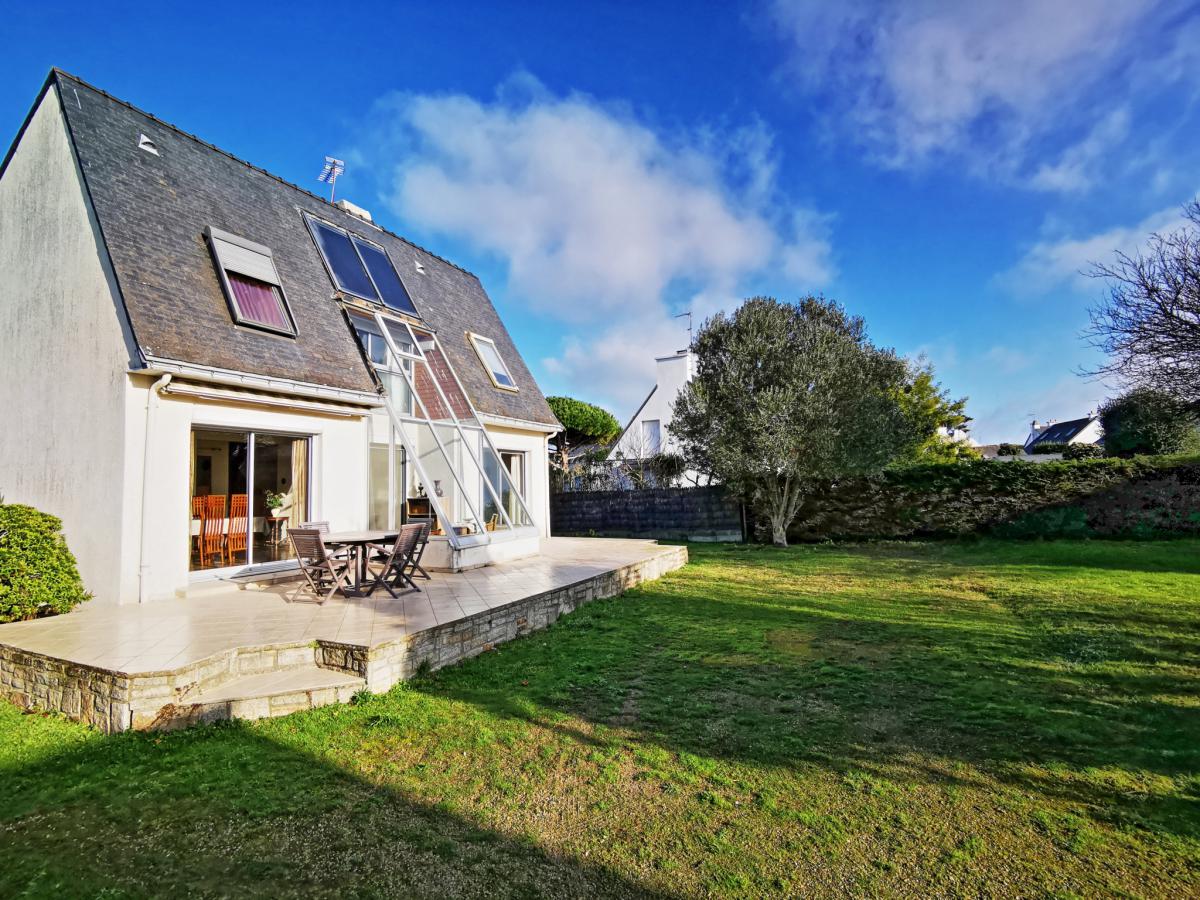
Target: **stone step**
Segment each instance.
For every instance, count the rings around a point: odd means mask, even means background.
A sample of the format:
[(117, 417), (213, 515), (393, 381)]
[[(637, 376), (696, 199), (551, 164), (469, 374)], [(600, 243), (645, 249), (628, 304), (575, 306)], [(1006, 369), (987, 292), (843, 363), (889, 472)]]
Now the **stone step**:
[(326, 669), (311, 664), (282, 670), (245, 675), (226, 681), (215, 687), (188, 697), (183, 701), (163, 707), (150, 728), (167, 730), (196, 724), (234, 719), (256, 719), (286, 715), (295, 712), (350, 700), (355, 693), (366, 686), (365, 679), (346, 672)]

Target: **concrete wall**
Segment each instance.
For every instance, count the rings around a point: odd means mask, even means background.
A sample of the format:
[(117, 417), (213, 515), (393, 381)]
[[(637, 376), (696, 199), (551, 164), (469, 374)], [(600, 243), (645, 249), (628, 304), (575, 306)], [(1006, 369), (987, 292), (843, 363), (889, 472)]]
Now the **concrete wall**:
[[(153, 415), (147, 495), (146, 591), (148, 601), (186, 595), (189, 583), (191, 434), (193, 428), (206, 428), (287, 433), (313, 436), (310, 464), (309, 509), (313, 519), (327, 520), (335, 531), (367, 527), (369, 425), (366, 417), (345, 417), (216, 402), (169, 394), (160, 397)], [(147, 394), (154, 379), (148, 376), (129, 376), (127, 430), (129, 495), (137, 500), (137, 514), (131, 516), (125, 531), (120, 602), (137, 602), (141, 540), (140, 502), (142, 487)]]
[(28, 504), (60, 517), (86, 586), (99, 597), (115, 597), (119, 590), (120, 539), (128, 510), (124, 479), (126, 372), (136, 350), (128, 333), (116, 289), (70, 145), (56, 90), (47, 90), (0, 182), (0, 492), (7, 502)]

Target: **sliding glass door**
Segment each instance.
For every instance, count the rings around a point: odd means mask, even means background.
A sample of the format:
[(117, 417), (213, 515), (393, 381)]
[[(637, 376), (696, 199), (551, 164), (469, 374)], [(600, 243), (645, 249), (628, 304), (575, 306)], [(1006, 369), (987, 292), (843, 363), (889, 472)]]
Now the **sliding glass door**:
[(311, 436), (303, 435), (195, 429), (192, 436), (189, 549), (191, 570), (221, 569), (287, 560), (294, 556), (286, 532), (309, 518)]

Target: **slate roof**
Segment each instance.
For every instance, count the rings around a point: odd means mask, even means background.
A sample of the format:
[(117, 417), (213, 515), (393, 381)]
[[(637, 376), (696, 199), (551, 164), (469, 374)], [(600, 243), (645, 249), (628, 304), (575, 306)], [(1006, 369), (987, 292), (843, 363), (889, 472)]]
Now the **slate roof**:
[(1049, 426), (1025, 446), (1029, 447), (1044, 443), (1067, 443), (1077, 435), (1093, 421), (1093, 417), (1086, 417), (1078, 419), (1061, 422)]
[[(390, 232), (370, 225), (312, 194), (56, 69), (47, 81), (57, 87), (84, 178), (137, 343), (147, 355), (344, 389), (374, 391), (372, 377), (335, 297), (335, 289), (300, 212), (310, 212), (385, 248), (423, 319), (434, 328), (460, 380), (480, 413), (550, 424), (556, 421), (477, 276)], [(298, 330), (293, 339), (234, 324), (203, 234), (207, 226), (220, 229), (270, 247)], [(466, 336), (469, 330), (493, 338), (521, 390), (516, 393), (496, 389)], [(157, 145), (157, 157), (137, 147), (142, 133)]]

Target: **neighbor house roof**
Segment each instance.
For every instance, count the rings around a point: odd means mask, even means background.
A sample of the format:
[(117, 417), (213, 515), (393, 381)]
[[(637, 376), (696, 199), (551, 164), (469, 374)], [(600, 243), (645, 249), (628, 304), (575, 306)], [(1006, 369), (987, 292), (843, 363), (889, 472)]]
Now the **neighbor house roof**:
[(1078, 419), (1055, 423), (1046, 428), (1025, 446), (1031, 447), (1037, 444), (1048, 443), (1067, 443), (1085, 429), (1094, 420), (1093, 416)]
[[(310, 193), (56, 69), (47, 81), (57, 86), (69, 131), (135, 339), (144, 355), (346, 389), (374, 391), (373, 381), (335, 295), (336, 291), (301, 214), (307, 211), (385, 248), (422, 318), (433, 328), (476, 407), (481, 413), (541, 423), (556, 421), (477, 276)], [(272, 334), (233, 323), (204, 235), (205, 228), (219, 229), (270, 248), (296, 325), (296, 337)], [(493, 338), (520, 390), (515, 392), (496, 389), (467, 338), (467, 331)], [(154, 143), (156, 155), (138, 147), (142, 136)]]

